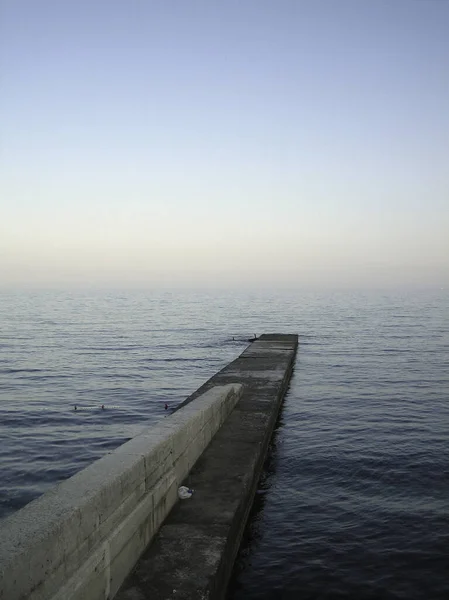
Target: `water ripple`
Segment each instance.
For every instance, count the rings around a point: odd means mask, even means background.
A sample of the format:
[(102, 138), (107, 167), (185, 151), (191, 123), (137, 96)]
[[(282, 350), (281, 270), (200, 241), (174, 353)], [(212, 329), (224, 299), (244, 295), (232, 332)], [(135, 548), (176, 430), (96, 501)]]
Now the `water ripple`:
[(408, 294), (204, 293), (190, 292), (76, 293), (0, 293), (0, 435), (0, 516), (6, 516), (165, 416), (164, 404), (175, 405), (241, 352), (253, 332), (277, 331), (299, 333), (301, 343), (295, 372), (259, 487), (267, 493), (258, 495), (236, 565), (228, 599), (367, 599), (448, 600), (449, 504), (449, 296), (442, 291)]

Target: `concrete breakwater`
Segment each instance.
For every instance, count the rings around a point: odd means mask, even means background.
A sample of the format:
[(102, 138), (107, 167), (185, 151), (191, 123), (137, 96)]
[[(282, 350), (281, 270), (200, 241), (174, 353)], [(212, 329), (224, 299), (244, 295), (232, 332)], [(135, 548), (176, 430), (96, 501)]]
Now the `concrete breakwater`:
[[(265, 335), (250, 345), (241, 356), (212, 378), (183, 403), (175, 413), (55, 488), (0, 524), (0, 599), (5, 600), (78, 600), (162, 598), (220, 598), (224, 593), (247, 518), (278, 411), (289, 381), (297, 346), (297, 336)], [(192, 499), (177, 503), (177, 489), (187, 478), (189, 485), (196, 490)]]

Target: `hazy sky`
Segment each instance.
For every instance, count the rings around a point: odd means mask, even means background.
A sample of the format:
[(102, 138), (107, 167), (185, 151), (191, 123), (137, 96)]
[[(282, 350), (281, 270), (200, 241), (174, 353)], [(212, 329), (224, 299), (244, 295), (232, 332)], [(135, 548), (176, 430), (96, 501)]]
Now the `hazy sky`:
[(242, 282), (262, 285), (317, 286), (449, 284), (449, 0), (422, 0), (0, 0), (0, 284), (233, 285)]

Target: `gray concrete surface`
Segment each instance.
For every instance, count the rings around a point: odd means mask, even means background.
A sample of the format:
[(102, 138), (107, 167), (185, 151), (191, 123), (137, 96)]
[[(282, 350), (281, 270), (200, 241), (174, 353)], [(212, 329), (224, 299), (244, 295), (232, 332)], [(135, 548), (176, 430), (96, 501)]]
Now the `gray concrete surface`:
[(298, 342), (297, 335), (274, 335), (264, 335), (248, 347), (241, 356), (213, 377), (183, 404), (187, 404), (211, 387), (235, 381), (245, 386), (241, 399), (192, 470), (186, 483), (196, 490), (192, 498), (177, 503), (149, 547), (119, 591), (116, 600), (214, 600), (223, 598), (251, 506), (277, 416), (291, 376)]
[(229, 378), (223, 385), (209, 386), (190, 403), (185, 403), (181, 409), (51, 490), (10, 517), (0, 522), (0, 599), (5, 600), (102, 600), (112, 598), (151, 540), (177, 500), (177, 489), (234, 408), (242, 393), (242, 386)]

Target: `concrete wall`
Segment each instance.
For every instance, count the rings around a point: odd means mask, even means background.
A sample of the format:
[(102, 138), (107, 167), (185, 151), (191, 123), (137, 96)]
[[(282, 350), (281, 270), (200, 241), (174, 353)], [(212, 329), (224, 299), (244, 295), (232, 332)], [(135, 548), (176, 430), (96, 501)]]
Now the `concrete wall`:
[(188, 481), (197, 492), (191, 501), (177, 503), (121, 588), (115, 600), (223, 600), (236, 555), (253, 500), (274, 427), (293, 371), (298, 344), (298, 335), (269, 334), (252, 343), (240, 356), (208, 381), (186, 401), (187, 405), (209, 389), (235, 381), (243, 383), (242, 397), (193, 468)]
[(242, 394), (242, 384), (229, 384), (212, 388), (145, 433), (136, 437), (58, 486), (0, 523), (0, 599), (5, 600), (102, 600), (112, 598), (150, 541), (177, 500), (177, 490), (197, 460), (233, 409)]

